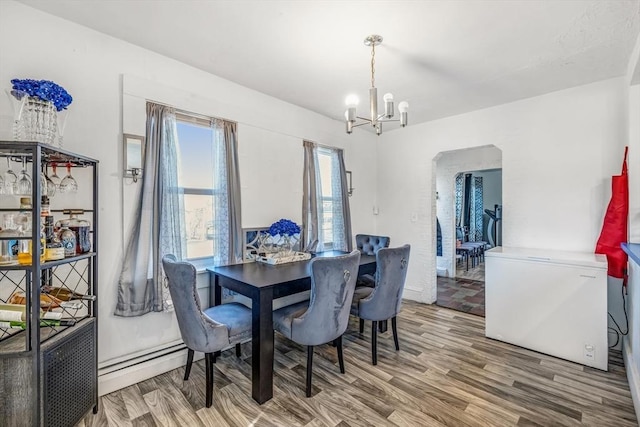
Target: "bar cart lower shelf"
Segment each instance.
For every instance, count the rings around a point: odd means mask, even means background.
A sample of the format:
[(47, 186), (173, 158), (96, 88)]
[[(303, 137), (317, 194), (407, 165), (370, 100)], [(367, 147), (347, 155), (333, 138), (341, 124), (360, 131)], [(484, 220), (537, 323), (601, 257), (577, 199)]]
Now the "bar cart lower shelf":
[[(0, 353), (0, 419), (5, 427), (38, 425), (67, 427), (75, 425), (91, 409), (97, 410), (97, 359), (95, 343), (97, 339), (96, 318), (86, 318), (47, 340), (40, 346), (40, 356), (39, 389), (35, 390), (31, 380), (33, 372), (33, 356), (31, 352), (11, 353)], [(41, 420), (33, 422), (31, 407), (39, 401), (43, 403), (40, 409)], [(22, 343), (24, 339), (23, 334), (18, 334), (7, 341), (15, 340)], [(11, 343), (6, 342), (8, 348)], [(43, 399), (38, 399), (39, 394)]]

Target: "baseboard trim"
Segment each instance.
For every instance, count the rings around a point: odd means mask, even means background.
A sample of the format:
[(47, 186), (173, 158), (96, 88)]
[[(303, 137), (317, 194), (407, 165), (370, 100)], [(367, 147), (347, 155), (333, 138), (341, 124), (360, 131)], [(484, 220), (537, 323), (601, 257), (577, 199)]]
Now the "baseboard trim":
[[(154, 359), (148, 360), (121, 368), (116, 370), (107, 370), (103, 369), (98, 371), (98, 394), (102, 396), (156, 376), (180, 367), (186, 365), (187, 348), (185, 347), (172, 353), (162, 355)], [(202, 358), (202, 353), (195, 353), (194, 361)]]
[(631, 351), (631, 344), (629, 341), (628, 336), (625, 336), (623, 342), (623, 358), (632, 399), (636, 416), (640, 420), (640, 377), (633, 361), (633, 357)]
[(425, 303), (427, 302), (423, 294), (423, 290), (413, 289), (405, 287), (403, 293), (402, 298), (404, 299)]

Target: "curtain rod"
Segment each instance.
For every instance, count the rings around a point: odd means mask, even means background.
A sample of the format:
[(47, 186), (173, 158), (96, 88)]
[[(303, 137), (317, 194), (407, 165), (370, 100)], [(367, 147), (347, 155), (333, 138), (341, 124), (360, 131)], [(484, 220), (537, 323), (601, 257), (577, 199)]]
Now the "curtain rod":
[(303, 139), (303, 145), (305, 141), (306, 142), (309, 142), (315, 144), (317, 147), (322, 148), (334, 150), (340, 150), (344, 151), (344, 149), (340, 147), (331, 146), (318, 143), (317, 142), (306, 139)]
[(150, 99), (145, 98), (146, 102), (151, 102), (156, 104), (166, 106), (174, 109), (177, 114), (189, 116), (206, 120), (213, 120), (215, 119), (222, 120), (233, 123), (237, 125), (238, 123), (237, 121), (225, 118), (219, 117), (210, 116), (181, 109), (169, 104)]

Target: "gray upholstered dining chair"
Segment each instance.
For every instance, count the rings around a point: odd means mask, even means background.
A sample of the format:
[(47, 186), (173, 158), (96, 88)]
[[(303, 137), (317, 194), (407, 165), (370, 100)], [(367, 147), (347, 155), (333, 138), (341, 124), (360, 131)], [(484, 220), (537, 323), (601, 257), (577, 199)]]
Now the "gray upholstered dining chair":
[(345, 373), (343, 356), (342, 337), (348, 326), (350, 305), (352, 300), (359, 266), (360, 256), (360, 251), (354, 251), (349, 254), (335, 257), (319, 257), (312, 259), (309, 265), (311, 281), (311, 289), (310, 300), (287, 306), (273, 312), (273, 320), (274, 328), (286, 337), (299, 344), (307, 346), (307, 363), (306, 396), (311, 397), (312, 366), (314, 346), (333, 342), (337, 349), (340, 372)]
[(397, 248), (382, 248), (376, 253), (377, 269), (377, 278), (375, 288), (362, 287), (355, 290), (351, 307), (351, 314), (360, 317), (360, 333), (364, 332), (364, 320), (372, 321), (372, 364), (377, 365), (377, 344), (378, 322), (385, 321), (391, 318), (393, 335), (396, 350), (399, 350), (396, 318), (400, 311), (403, 291), (410, 252), (410, 245), (405, 245)]
[(210, 407), (212, 403), (214, 370), (212, 365), (216, 362), (213, 354), (236, 344), (236, 355), (240, 357), (240, 343), (251, 339), (252, 323), (251, 310), (239, 303), (229, 303), (209, 308), (202, 311), (196, 287), (196, 270), (194, 266), (187, 262), (178, 261), (174, 255), (169, 254), (162, 258), (163, 267), (168, 280), (168, 285), (182, 338), (188, 349), (188, 357), (184, 380), (188, 380), (195, 351), (205, 352), (206, 378), (206, 407)]
[[(375, 255), (379, 249), (389, 247), (390, 243), (390, 237), (386, 236), (382, 236), (362, 234), (356, 234), (356, 248), (364, 255)], [(357, 280), (356, 285), (358, 287), (362, 286), (373, 287), (375, 286), (375, 278), (371, 275), (367, 274), (359, 277)]]

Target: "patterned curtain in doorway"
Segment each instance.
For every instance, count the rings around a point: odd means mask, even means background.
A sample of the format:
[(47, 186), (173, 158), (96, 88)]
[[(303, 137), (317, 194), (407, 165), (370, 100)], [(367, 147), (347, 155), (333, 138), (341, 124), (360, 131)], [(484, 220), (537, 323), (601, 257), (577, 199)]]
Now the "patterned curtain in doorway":
[(461, 173), (456, 176), (455, 181), (455, 221), (456, 227), (462, 227), (462, 212), (464, 179), (464, 175), (465, 174)]
[(471, 218), (469, 226), (469, 241), (481, 241), (483, 236), (483, 177), (473, 177), (472, 182), (471, 201)]

